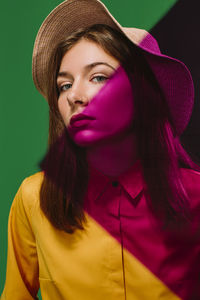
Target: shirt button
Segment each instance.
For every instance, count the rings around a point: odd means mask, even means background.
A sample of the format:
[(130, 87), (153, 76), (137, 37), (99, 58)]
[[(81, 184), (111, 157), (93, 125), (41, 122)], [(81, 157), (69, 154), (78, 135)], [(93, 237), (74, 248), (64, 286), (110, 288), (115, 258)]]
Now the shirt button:
[(112, 184), (113, 187), (117, 187), (119, 183), (117, 182), (119, 181), (113, 181)]

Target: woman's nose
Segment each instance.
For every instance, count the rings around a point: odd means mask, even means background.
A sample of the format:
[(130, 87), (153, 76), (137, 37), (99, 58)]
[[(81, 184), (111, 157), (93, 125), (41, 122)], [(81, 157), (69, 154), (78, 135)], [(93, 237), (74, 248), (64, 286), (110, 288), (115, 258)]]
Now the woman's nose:
[(71, 88), (69, 90), (67, 94), (67, 99), (70, 105), (86, 105), (89, 101), (88, 96), (87, 98), (87, 93), (86, 89), (83, 84), (73, 84)]

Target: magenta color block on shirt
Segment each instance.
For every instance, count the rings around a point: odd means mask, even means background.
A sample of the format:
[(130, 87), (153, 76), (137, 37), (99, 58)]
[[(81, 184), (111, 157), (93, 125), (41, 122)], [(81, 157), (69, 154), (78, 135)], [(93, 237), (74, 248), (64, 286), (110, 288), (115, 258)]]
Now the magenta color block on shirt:
[(124, 247), (177, 295), (182, 299), (200, 299), (200, 283), (199, 279), (200, 271), (200, 235), (198, 229), (198, 222), (200, 219), (200, 173), (191, 170), (183, 169), (181, 171), (183, 181), (191, 201), (191, 205), (193, 216), (193, 221), (189, 230), (179, 235), (166, 233), (160, 229), (159, 223), (152, 214), (147, 204), (143, 189), (144, 185), (140, 163), (137, 161), (127, 172), (117, 177), (110, 177), (101, 173), (90, 166), (90, 179), (88, 187), (88, 191), (85, 197), (84, 208), (90, 216), (94, 218), (100, 225), (120, 243), (122, 248)]

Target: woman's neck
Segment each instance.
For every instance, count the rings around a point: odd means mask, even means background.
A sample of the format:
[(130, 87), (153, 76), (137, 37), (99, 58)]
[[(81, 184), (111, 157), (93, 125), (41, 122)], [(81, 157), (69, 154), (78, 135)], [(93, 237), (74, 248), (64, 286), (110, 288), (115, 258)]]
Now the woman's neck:
[(106, 175), (111, 176), (117, 176), (124, 172), (128, 169), (134, 164), (137, 159), (136, 150), (136, 142), (135, 135), (132, 131), (119, 137), (105, 142), (99, 145), (90, 147), (87, 148), (87, 159), (89, 164), (93, 167)]

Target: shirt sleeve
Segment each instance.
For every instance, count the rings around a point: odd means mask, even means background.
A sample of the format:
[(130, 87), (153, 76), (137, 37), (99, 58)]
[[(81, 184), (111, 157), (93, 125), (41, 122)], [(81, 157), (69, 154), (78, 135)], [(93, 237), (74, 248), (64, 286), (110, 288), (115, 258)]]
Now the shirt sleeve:
[(31, 227), (30, 217), (31, 215), (30, 207), (26, 204), (26, 200), (23, 194), (23, 187), (24, 181), (20, 187), (13, 201), (10, 211), (8, 223), (8, 243), (7, 264), (6, 279), (4, 288), (3, 292), (1, 296), (1, 300), (29, 300), (38, 299), (37, 295), (39, 288), (39, 271), (36, 247), (36, 243), (34, 234)]

